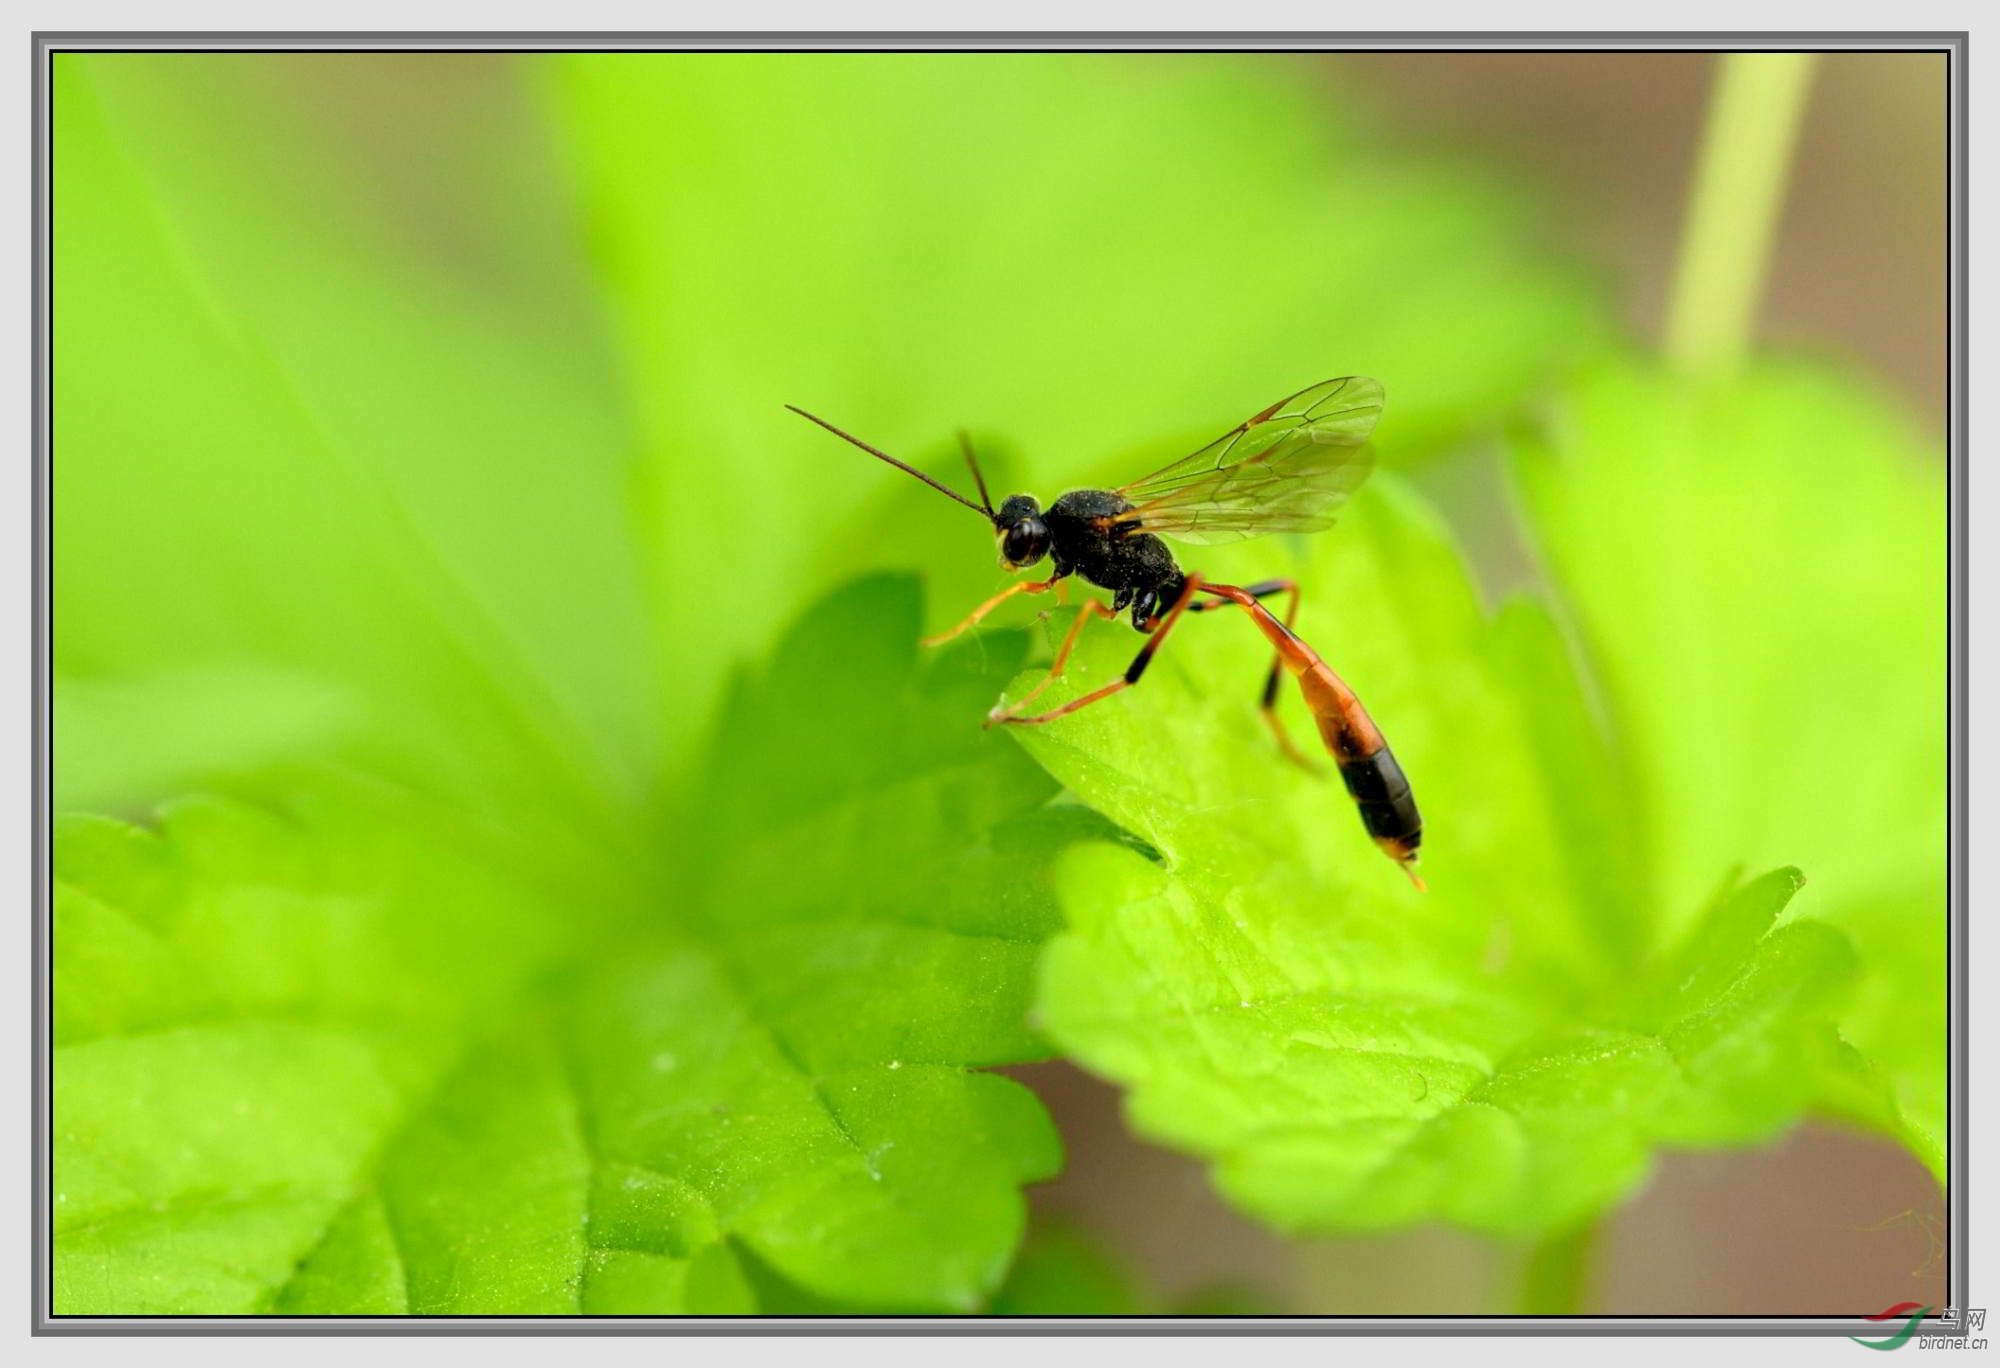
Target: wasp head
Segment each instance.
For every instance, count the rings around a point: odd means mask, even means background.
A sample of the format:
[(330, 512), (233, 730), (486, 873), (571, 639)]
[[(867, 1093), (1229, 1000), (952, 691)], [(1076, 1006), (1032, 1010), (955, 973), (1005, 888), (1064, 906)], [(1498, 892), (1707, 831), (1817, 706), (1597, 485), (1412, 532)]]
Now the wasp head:
[(1002, 564), (1011, 569), (1020, 569), (1035, 564), (1048, 554), (1051, 538), (1049, 530), (1042, 518), (1040, 505), (1032, 496), (1016, 494), (1006, 499), (994, 514), (994, 527), (999, 538)]

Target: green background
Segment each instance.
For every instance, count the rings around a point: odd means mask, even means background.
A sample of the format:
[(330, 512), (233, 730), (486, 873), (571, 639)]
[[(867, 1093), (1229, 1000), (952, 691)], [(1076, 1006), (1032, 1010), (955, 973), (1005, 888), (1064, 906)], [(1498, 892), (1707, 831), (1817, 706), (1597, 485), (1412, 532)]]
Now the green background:
[[(1200, 1160), (1231, 1207), (1290, 1239), (1450, 1224), (1528, 1260), (1518, 1309), (1588, 1309), (1590, 1234), (1670, 1149), (1767, 1145), (1810, 1116), (1890, 1136), (1941, 1180), (1944, 1160), (1945, 528), (1939, 445), (1922, 416), (1858, 361), (1779, 348), (1701, 374), (1662, 365), (1616, 321), (1612, 289), (1546, 240), (1562, 203), (1465, 149), (1384, 133), (1385, 112), (1317, 61), (1176, 55), (605, 55), (535, 58), (60, 55), (54, 73), (55, 618), (55, 1309), (62, 1314), (1170, 1310), (1083, 1225), (1031, 1219), (1022, 1191), (1096, 1144), (999, 1067), (1059, 1058), (1119, 1087), (1134, 1134)], [(998, 493), (1131, 479), (1304, 384), (1347, 372), (1384, 381), (1379, 473), (1330, 534), (1190, 554), (1212, 576), (1300, 578), (1303, 631), (1362, 693), (1418, 786), (1432, 894), (1418, 897), (1369, 846), (1337, 786), (1284, 767), (1253, 715), (1263, 647), (1222, 614), (1185, 624), (1141, 690), (1045, 730), (985, 734), (977, 723), (1049, 640), (1025, 609), (936, 653), (915, 644), (1003, 584), (987, 534), (946, 501), (783, 411), (796, 402), (953, 481), (957, 425), (973, 431)], [(1052, 699), (1121, 670), (1137, 638), (1097, 628)]]

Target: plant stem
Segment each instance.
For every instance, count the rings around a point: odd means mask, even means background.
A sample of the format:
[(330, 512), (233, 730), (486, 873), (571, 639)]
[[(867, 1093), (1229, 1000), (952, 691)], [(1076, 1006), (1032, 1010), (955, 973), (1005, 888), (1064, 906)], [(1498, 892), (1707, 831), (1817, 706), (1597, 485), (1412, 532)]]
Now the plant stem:
[(1573, 1315), (1587, 1312), (1593, 1296), (1593, 1266), (1602, 1226), (1596, 1221), (1591, 1221), (1548, 1237), (1529, 1250), (1522, 1272), (1517, 1311), (1525, 1315)]
[(1669, 363), (1686, 373), (1726, 374), (1737, 369), (1747, 351), (1816, 53), (1731, 53), (1722, 57), (1694, 174), (1665, 330), (1664, 350)]

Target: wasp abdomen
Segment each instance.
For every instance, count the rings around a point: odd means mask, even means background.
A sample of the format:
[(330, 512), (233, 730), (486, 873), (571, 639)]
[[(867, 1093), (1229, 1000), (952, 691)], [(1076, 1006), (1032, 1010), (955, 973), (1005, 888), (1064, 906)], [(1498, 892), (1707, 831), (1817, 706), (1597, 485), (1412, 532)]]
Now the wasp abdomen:
[(1340, 764), (1341, 776), (1360, 813), (1365, 829), (1391, 857), (1405, 863), (1414, 856), (1421, 842), (1422, 822), (1408, 781), (1392, 752), (1385, 746), (1370, 754)]

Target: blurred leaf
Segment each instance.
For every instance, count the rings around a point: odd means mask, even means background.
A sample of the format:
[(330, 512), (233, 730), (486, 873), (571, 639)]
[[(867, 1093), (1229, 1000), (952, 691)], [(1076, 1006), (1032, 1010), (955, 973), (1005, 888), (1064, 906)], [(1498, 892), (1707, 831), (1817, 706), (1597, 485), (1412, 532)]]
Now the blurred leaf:
[(298, 757), (335, 752), (361, 728), (349, 694), (313, 675), (246, 662), (161, 668), (144, 674), (122, 673), (107, 679), (60, 677), (52, 701), (52, 727), (65, 761), (55, 779), (55, 802), (62, 808), (114, 810), (131, 805), (138, 795), (176, 792), (221, 778), (264, 774)]
[(1008, 484), (1054, 493), (1090, 479), (1129, 479), (1201, 444), (1271, 401), (1332, 374), (1363, 373), (1383, 379), (1401, 417), (1396, 454), (1412, 455), (1497, 417), (1589, 340), (1592, 315), (1575, 283), (1530, 258), (1515, 204), (1407, 156), (1391, 160), (1345, 140), (1320, 58), (1186, 59), (1167, 55), (581, 54), (552, 65), (554, 104), (566, 126), (645, 441), (655, 584), (675, 631), (701, 644), (668, 664), (687, 746), (729, 660), (750, 648), (834, 566), (923, 565), (940, 578), (933, 627), (993, 582), (991, 534), (938, 496), (783, 411), (794, 402), (952, 480), (965, 479), (950, 437), (959, 424), (1017, 454)]
[(1142, 1286), (1130, 1267), (1102, 1239), (1067, 1219), (1036, 1219), (1007, 1281), (986, 1309), (990, 1315), (1118, 1317), (1145, 1316), (1266, 1316), (1278, 1313), (1268, 1295), (1250, 1286), (1227, 1283), (1204, 1287), (1191, 1294), (1169, 1300)]
[(1283, 1309), (1274, 1304), (1268, 1293), (1254, 1287), (1226, 1282), (1201, 1289), (1175, 1303), (1170, 1314), (1192, 1317), (1269, 1317), (1283, 1314)]
[(1072, 1224), (1039, 1222), (1033, 1227), (1006, 1283), (987, 1308), (987, 1314), (1009, 1316), (1127, 1316), (1159, 1313), (1111, 1251)]
[[(335, 222), (333, 163), (259, 79), (287, 70), (307, 84), (353, 66), (339, 58), (242, 62), (232, 55), (67, 54), (56, 59), (55, 96), (62, 184), (57, 220), (55, 580), (61, 628), (53, 645), (65, 701), (87, 693), (92, 706), (66, 715), (66, 798), (144, 805), (187, 783), (238, 777), (234, 763), (290, 738), (300, 754), (339, 753), (523, 821), (592, 818), (601, 843), (618, 815), (605, 798), (648, 780), (653, 738), (645, 620), (625, 502), (625, 442), (609, 387), (586, 368), (587, 326), (484, 316), (492, 300), (386, 254)], [(373, 145), (378, 169), (420, 152), (435, 130)], [(231, 681), (289, 679), (265, 701)], [(350, 724), (324, 735), (309, 725), (330, 710)], [(132, 733), (165, 729), (162, 740), (130, 749)], [(173, 688), (204, 677), (223, 688)]]
[(1630, 766), (1646, 877), (1635, 889), (1651, 925), (1670, 930), (1717, 868), (1791, 860), (1811, 874), (1802, 909), (1848, 933), (1866, 969), (1840, 1030), (1864, 1057), (1830, 1085), (1842, 1110), (1872, 1111), (1941, 1176), (1944, 1140), (1947, 792), (1947, 531), (1942, 470), (1931, 447), (1890, 404), (1850, 376), (1819, 365), (1766, 361), (1737, 386), (1702, 390), (1628, 365), (1601, 365), (1566, 403), (1546, 440), (1523, 443), (1516, 465), (1537, 539), (1605, 686), (1605, 703)]
[[(1041, 809), (1053, 786), (1023, 755), (975, 726), (978, 710), (1021, 655), (951, 652), (920, 676), (912, 652), (919, 600), (909, 581), (873, 580), (829, 598), (793, 633), (765, 679), (740, 688), (713, 764), (714, 821), (702, 816), (706, 878), (643, 908), (580, 883), (538, 885), (503, 838), (477, 839), (437, 810), (370, 786), (276, 817), (230, 802), (177, 805), (158, 836), (99, 819), (76, 819), (61, 832), (56, 942), (57, 1306), (62, 1313), (738, 1312), (756, 1309), (746, 1256), (845, 1306), (969, 1311), (998, 1285), (1023, 1225), (1019, 1187), (1058, 1166), (1057, 1137), (1027, 1090), (975, 1067), (1044, 1053), (1024, 1024), (1031, 959), (1056, 912), (1033, 875), (1065, 824)], [(866, 782), (822, 790), (785, 784), (799, 761), (784, 719), (815, 689), (839, 720), (806, 709), (794, 724), (802, 739), (851, 747)], [(831, 692), (820, 670), (837, 644), (845, 666)], [(756, 795), (770, 798), (757, 825), (735, 816)]]
[[(1827, 1017), (1851, 969), (1844, 941), (1824, 925), (1773, 926), (1797, 882), (1787, 873), (1755, 881), (1726, 901), (1688, 947), (1649, 956), (1617, 773), (1547, 617), (1525, 602), (1486, 614), (1429, 510), (1386, 480), (1362, 495), (1342, 532), (1313, 541), (1301, 627), (1363, 696), (1404, 762), (1426, 815), (1428, 895), (1415, 894), (1367, 840), (1338, 781), (1286, 768), (1252, 716), (1262, 643), (1234, 613), (1184, 621), (1138, 689), (1051, 726), (1015, 729), (1023, 744), (1078, 794), (1162, 852), (1163, 866), (1111, 847), (1087, 846), (1065, 858), (1057, 881), (1069, 928), (1048, 946), (1038, 998), (1046, 1030), (1082, 1063), (1130, 1088), (1129, 1116), (1141, 1134), (1213, 1159), (1223, 1191), (1252, 1214), (1286, 1230), (1379, 1229), (1435, 1217), (1507, 1234), (1556, 1231), (1595, 1214), (1638, 1183), (1656, 1144), (1740, 1144), (1778, 1134), (1809, 1101), (1799, 1062), (1837, 1054)], [(1121, 670), (1138, 638), (1105, 630), (1047, 697), (1060, 702)], [(1261, 545), (1203, 556), (1226, 579), (1262, 560), (1267, 573), (1275, 550)]]

